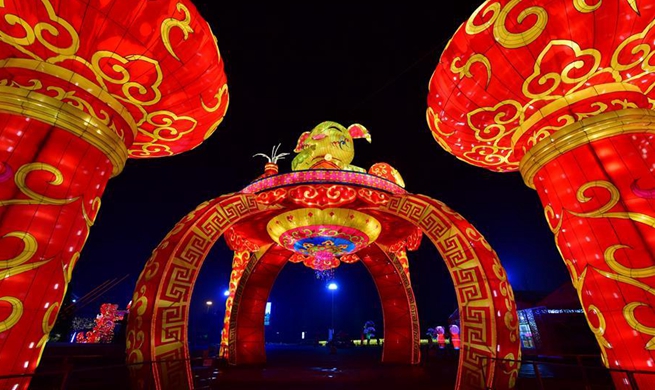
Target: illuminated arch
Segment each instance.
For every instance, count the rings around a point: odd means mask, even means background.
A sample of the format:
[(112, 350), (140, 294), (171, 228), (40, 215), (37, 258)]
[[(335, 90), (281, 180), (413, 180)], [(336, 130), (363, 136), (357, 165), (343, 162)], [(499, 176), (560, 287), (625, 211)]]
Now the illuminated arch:
[[(251, 194), (239, 193), (223, 196), (203, 204), (180, 221), (153, 252), (137, 283), (127, 333), (128, 363), (135, 363), (164, 360), (163, 364), (141, 365), (133, 377), (141, 388), (152, 381), (156, 388), (173, 389), (192, 388), (193, 380), (188, 362), (187, 327), (191, 294), (201, 266), (213, 244), (231, 227), (247, 218), (270, 216), (284, 209), (280, 204), (283, 194), (272, 201)], [(478, 231), (460, 215), (440, 202), (425, 196), (407, 194), (394, 196), (378, 194), (374, 207), (368, 207), (367, 212), (380, 218), (398, 218), (417, 226), (434, 244), (442, 256), (450, 272), (456, 292), (460, 314), (462, 343), (457, 384), (457, 389), (512, 388), (518, 373), (518, 365), (496, 363), (495, 359), (519, 360), (520, 354), (516, 309), (511, 288), (497, 255)], [(243, 283), (239, 282), (230, 329), (230, 339), (236, 340), (236, 332), (253, 342), (248, 346), (229, 343), (237, 363), (240, 356), (251, 356), (247, 359), (262, 359), (263, 325), (257, 325), (257, 318), (263, 319), (264, 290), (269, 289), (290, 253), (279, 246), (264, 246), (249, 259)], [(405, 354), (404, 362), (415, 362), (418, 355), (414, 343), (418, 336), (417, 313), (411, 313), (413, 296), (406, 295), (408, 313), (395, 313), (397, 326), (385, 318), (385, 325), (397, 335), (397, 348), (393, 349), (394, 343), (385, 342), (385, 352), (393, 351), (387, 359)], [(393, 272), (403, 281), (402, 266), (393, 252), (381, 245), (374, 244), (358, 253), (375, 279), (381, 274)], [(248, 279), (259, 275), (254, 270), (261, 259), (260, 269), (266, 265), (270, 267), (260, 282), (264, 287), (253, 297), (246, 286)], [(382, 290), (379, 281), (377, 285), (382, 300), (396, 292)], [(371, 192), (359, 190), (357, 197), (371, 201)], [(410, 335), (406, 330), (395, 332), (409, 325), (412, 329)], [(401, 349), (400, 344), (413, 345), (411, 349)]]

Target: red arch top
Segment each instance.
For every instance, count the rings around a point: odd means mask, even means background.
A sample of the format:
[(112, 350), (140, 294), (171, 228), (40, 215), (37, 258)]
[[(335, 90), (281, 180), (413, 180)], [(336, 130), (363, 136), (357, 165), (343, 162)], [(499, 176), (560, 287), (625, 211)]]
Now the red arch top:
[(498, 257), (478, 231), (461, 216), (440, 202), (424, 196), (397, 194), (362, 185), (356, 187), (350, 183), (316, 183), (314, 176), (311, 182), (272, 188), (253, 194), (239, 194), (227, 195), (203, 204), (177, 224), (154, 252), (139, 280), (135, 294), (133, 312), (128, 325), (128, 360), (132, 363), (154, 360), (165, 360), (150, 370), (144, 365), (139, 377), (142, 387), (148, 377), (153, 377), (157, 388), (190, 388), (193, 384), (189, 368), (183, 360), (189, 357), (186, 342), (186, 324), (191, 293), (201, 265), (210, 248), (229, 227), (232, 235), (246, 240), (252, 251), (273, 244), (265, 228), (270, 218), (290, 210), (309, 208), (345, 208), (365, 211), (382, 224), (382, 230), (375, 244), (387, 248), (404, 248), (403, 243), (416, 241), (417, 227), (430, 238), (445, 260), (454, 283), (462, 321), (460, 367), (458, 378), (458, 388), (482, 389), (490, 387), (501, 389), (513, 387), (518, 371), (518, 365), (495, 364), (495, 358), (518, 360), (520, 356), (517, 315), (512, 292)]

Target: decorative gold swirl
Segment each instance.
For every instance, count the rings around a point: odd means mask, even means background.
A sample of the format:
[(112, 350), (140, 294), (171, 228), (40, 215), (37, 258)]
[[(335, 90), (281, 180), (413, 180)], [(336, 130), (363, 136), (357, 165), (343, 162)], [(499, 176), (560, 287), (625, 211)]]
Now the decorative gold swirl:
[[(601, 59), (601, 54), (598, 50), (591, 48), (582, 50), (576, 42), (568, 40), (553, 40), (542, 50), (534, 64), (533, 73), (525, 79), (522, 88), (523, 93), (527, 98), (538, 99), (560, 97), (578, 88), (596, 73), (600, 65)], [(545, 57), (553, 48), (559, 46), (573, 49), (575, 59), (564, 66), (560, 73), (552, 72), (542, 75), (541, 67)], [(561, 95), (552, 95), (553, 92), (559, 88), (562, 83), (577, 84)], [(540, 92), (535, 92), (531, 90), (531, 85), (536, 78), (539, 86), (543, 86), (550, 82), (551, 86), (544, 91)], [(578, 72), (588, 63), (580, 58), (589, 57), (593, 60), (587, 72), (583, 72), (578, 76), (571, 76), (572, 72)]]
[[(140, 133), (148, 136), (153, 139), (153, 146), (159, 141), (171, 142), (178, 140), (195, 129), (198, 123), (195, 118), (187, 116), (179, 116), (172, 112), (163, 110), (159, 110), (148, 114), (145, 121), (152, 127), (152, 130), (147, 130), (142, 126), (139, 130)], [(189, 122), (184, 126), (187, 130), (180, 130), (181, 126), (177, 128), (173, 125), (184, 121)]]
[[(485, 2), (475, 11), (467, 21), (465, 27), (465, 31), (470, 35), (474, 35), (483, 32), (495, 23), (501, 10), (501, 6), (500, 3), (494, 3), (485, 8), (487, 2)], [(474, 21), (479, 15), (483, 8), (482, 17), (485, 17), (488, 13), (492, 13), (491, 17), (487, 21), (480, 25), (475, 25)]]
[(46, 88), (47, 91), (52, 91), (56, 93), (55, 99), (62, 101), (71, 105), (76, 108), (89, 113), (92, 116), (98, 120), (105, 125), (109, 126), (111, 121), (110, 115), (105, 111), (101, 110), (97, 114), (91, 104), (83, 99), (75, 96), (76, 91), (66, 91), (62, 88), (54, 86), (51, 86)]
[(94, 225), (97, 214), (101, 205), (101, 199), (100, 197), (96, 197), (93, 201), (91, 205), (91, 212), (93, 213), (90, 217), (86, 210), (86, 209), (83, 202), (82, 204), (82, 211), (83, 217), (88, 228), (92, 227)]
[(597, 0), (599, 1), (595, 4), (587, 4), (587, 0), (573, 0), (573, 4), (576, 9), (577, 10), (582, 13), (590, 13), (598, 9), (602, 4), (602, 0)]
[(639, 302), (631, 302), (624, 307), (623, 312), (624, 317), (630, 326), (634, 329), (639, 332), (653, 337), (647, 343), (645, 347), (648, 350), (655, 350), (655, 328), (646, 326), (642, 324), (637, 320), (634, 312), (638, 307), (643, 306), (650, 307), (647, 304)]
[(462, 61), (462, 57), (457, 57), (452, 60), (450, 71), (458, 75), (461, 79), (465, 77), (469, 78), (473, 78), (473, 75), (470, 70), (472, 65), (477, 63), (481, 64), (486, 68), (487, 74), (487, 78), (485, 86), (485, 90), (489, 85), (492, 75), (491, 68), (491, 64), (488, 58), (484, 55), (479, 53), (473, 55), (467, 60), (465, 64), (460, 67), (459, 68), (457, 64)]
[(75, 252), (68, 263), (65, 269), (64, 270), (64, 274), (66, 285), (71, 281), (72, 277), (72, 273), (75, 266), (80, 257), (80, 252)]
[(624, 249), (627, 248), (632, 249), (630, 246), (619, 244), (608, 247), (605, 251), (604, 256), (605, 261), (612, 270), (619, 274), (627, 277), (638, 278), (643, 278), (655, 276), (655, 266), (648, 267), (636, 269), (624, 266), (618, 262), (615, 258), (615, 252), (620, 249)]
[(0, 301), (6, 302), (10, 304), (12, 309), (8, 317), (0, 322), (0, 333), (7, 331), (17, 324), (21, 317), (23, 313), (23, 304), (18, 298), (6, 296), (4, 297), (0, 297)]
[(581, 203), (586, 203), (594, 199), (583, 194), (590, 188), (603, 188), (609, 192), (610, 197), (607, 203), (596, 210), (585, 213), (577, 213), (569, 211), (572, 214), (581, 218), (598, 218), (602, 216), (615, 206), (620, 201), (620, 194), (618, 188), (611, 183), (606, 181), (593, 181), (586, 183), (579, 188), (576, 194), (577, 200)]
[(37, 251), (38, 247), (38, 243), (35, 237), (31, 234), (27, 232), (17, 232), (19, 231), (9, 233), (0, 238), (0, 240), (10, 238), (16, 238), (22, 240), (23, 244), (23, 248), (21, 252), (13, 258), (5, 260), (0, 260), (0, 280), (14, 276), (37, 268), (49, 262), (51, 259), (26, 264), (34, 255)]
[(7, 234), (2, 237), (2, 239), (11, 238), (16, 238), (20, 239), (23, 243), (23, 250), (19, 254), (12, 258), (7, 260), (0, 260), (0, 268), (9, 268), (18, 266), (23, 264), (28, 261), (36, 252), (38, 247), (38, 243), (35, 237), (31, 234), (27, 232), (13, 232)]
[(655, 228), (655, 218), (646, 214), (631, 212), (607, 212), (611, 209), (619, 202), (620, 198), (619, 190), (612, 183), (605, 181), (592, 181), (580, 187), (576, 195), (578, 200), (582, 203), (586, 203), (592, 199), (584, 195), (584, 193), (587, 189), (596, 187), (606, 189), (610, 194), (610, 198), (606, 204), (596, 210), (584, 213), (579, 213), (567, 210), (571, 214), (581, 218), (607, 218), (628, 219)]
[(455, 133), (455, 131), (448, 133), (444, 132), (441, 128), (440, 124), (442, 123), (437, 113), (435, 113), (432, 107), (428, 107), (426, 111), (426, 119), (431, 130), (431, 133), (436, 142), (445, 150), (452, 153), (452, 148), (446, 143), (444, 139), (447, 138)]
[(484, 162), (487, 168), (497, 167), (499, 171), (503, 171), (507, 169), (507, 167), (514, 167), (518, 168), (519, 163), (515, 161), (509, 160), (512, 156), (512, 148), (508, 147), (501, 147), (494, 145), (476, 145), (471, 150), (464, 153), (463, 156), (464, 157), (463, 161)]
[[(606, 349), (611, 349), (612, 347), (610, 343), (609, 343), (604, 336), (606, 328), (606, 322), (604, 316), (600, 310), (594, 305), (589, 305), (585, 313), (586, 318), (587, 316), (587, 321), (592, 332), (596, 337), (601, 350), (601, 354), (603, 362), (607, 367), (607, 353)], [(588, 312), (593, 312), (598, 319), (599, 324), (598, 327), (593, 326), (588, 317)]]
[(494, 24), (494, 28), (493, 32), (495, 38), (498, 43), (506, 48), (520, 48), (528, 45), (538, 38), (545, 28), (548, 21), (548, 14), (544, 8), (536, 6), (528, 7), (519, 14), (517, 20), (518, 24), (522, 24), (527, 17), (533, 15), (537, 17), (537, 19), (532, 27), (521, 33), (513, 33), (507, 30), (506, 25), (508, 15), (522, 0), (510, 0), (498, 14), (498, 17)]
[[(14, 26), (19, 25), (24, 31), (23, 36), (14, 37), (0, 30), (0, 40), (12, 46), (21, 52), (37, 60), (47, 60), (24, 47), (34, 44), (37, 41), (49, 50), (59, 55), (51, 58), (46, 58), (49, 63), (55, 63), (67, 58), (74, 56), (80, 45), (79, 37), (72, 25), (58, 16), (49, 0), (41, 0), (50, 21), (55, 23), (62, 27), (70, 36), (71, 42), (69, 46), (61, 47), (48, 41), (43, 35), (44, 30), (50, 36), (55, 37), (55, 42), (66, 42), (61, 37), (61, 32), (59, 28), (54, 25), (47, 22), (39, 22), (33, 28), (28, 22), (16, 15), (10, 14), (5, 15), (5, 19), (7, 23)], [(4, 0), (0, 0), (0, 9), (5, 7)]]
[[(100, 50), (93, 54), (91, 61), (91, 66), (99, 82), (103, 86), (107, 82), (121, 86), (122, 96), (114, 94), (117, 99), (129, 102), (137, 106), (149, 106), (158, 103), (161, 99), (161, 92), (159, 88), (163, 80), (163, 75), (162, 70), (158, 61), (142, 55), (129, 55), (125, 57), (111, 51)], [(136, 62), (139, 61), (152, 65), (156, 79), (147, 87), (133, 80), (128, 69), (132, 65), (131, 62)], [(143, 96), (150, 94), (154, 95), (152, 98), (143, 100), (136, 97), (132, 94), (132, 90)], [(116, 74), (111, 76), (103, 70), (108, 67)], [(100, 65), (104, 61), (112, 61), (112, 65)]]
[[(549, 204), (544, 208), (544, 212), (548, 226), (552, 233), (556, 235), (556, 237), (559, 232), (562, 224), (563, 219), (557, 217), (551, 205)], [(558, 219), (557, 225), (553, 225), (553, 220), (557, 220)]]
[(79, 197), (64, 199), (58, 199), (39, 194), (29, 188), (26, 183), (26, 178), (29, 173), (36, 171), (45, 171), (54, 175), (54, 179), (48, 182), (48, 184), (57, 186), (63, 184), (63, 175), (58, 169), (49, 164), (34, 162), (22, 166), (15, 172), (15, 183), (22, 193), (31, 199), (20, 199), (0, 200), (0, 207), (12, 205), (36, 205), (40, 204), (53, 205), (65, 205), (76, 201)]
[(577, 120), (582, 120), (586, 118), (593, 117), (600, 114), (605, 112), (607, 110), (608, 106), (607, 104), (600, 102), (595, 102), (590, 104), (591, 107), (596, 107), (596, 111), (586, 112), (579, 112), (575, 113)]
[[(621, 42), (613, 54), (610, 63), (612, 68), (619, 72), (622, 71), (628, 70), (640, 65), (644, 73), (632, 77), (630, 79), (638, 79), (646, 73), (651, 73), (655, 70), (654, 66), (649, 65), (652, 58), (655, 53), (652, 49), (651, 45), (645, 39), (655, 25), (655, 21), (652, 21), (642, 32), (631, 36)], [(634, 43), (638, 43), (630, 51), (630, 58), (634, 58), (633, 62), (623, 63), (620, 60), (621, 55), (627, 47)]]
[(228, 90), (227, 84), (224, 84), (218, 91), (214, 96), (214, 97), (217, 101), (215, 105), (211, 106), (206, 105), (201, 96), (201, 105), (205, 111), (212, 113), (216, 111), (221, 106), (223, 98), (230, 95), (226, 95)]
[[(472, 111), (467, 114), (467, 122), (469, 126), (474, 132), (476, 140), (486, 143), (492, 141), (497, 142), (512, 132), (515, 127), (514, 124), (518, 121), (522, 122), (524, 118), (524, 111), (523, 107), (518, 101), (512, 100), (505, 100), (497, 104), (493, 107), (481, 107)], [(481, 129), (474, 121), (474, 117), (479, 114), (487, 114), (494, 113), (493, 124), (484, 123)], [(501, 108), (509, 108), (509, 113), (500, 109)], [(511, 125), (509, 130), (506, 125)], [(512, 114), (512, 110), (516, 112)]]
[(37, 343), (36, 347), (39, 348), (45, 345), (45, 344), (49, 339), (49, 335), (56, 322), (57, 314), (56, 312), (54, 316), (52, 315), (55, 310), (59, 308), (60, 304), (59, 302), (55, 302), (48, 308), (42, 320), (42, 327), (43, 335), (39, 342)]
[(41, 81), (36, 79), (30, 79), (29, 81), (30, 85), (22, 85), (13, 80), (4, 79), (0, 81), (0, 87), (10, 87), (23, 89), (33, 91), (40, 90), (43, 86)]
[(170, 41), (170, 30), (176, 27), (181, 29), (184, 36), (185, 42), (188, 38), (190, 33), (194, 32), (193, 28), (190, 26), (191, 16), (187, 7), (179, 1), (176, 6), (178, 12), (184, 13), (184, 20), (178, 20), (174, 18), (168, 18), (162, 21), (160, 31), (161, 29), (161, 38), (165, 47), (172, 56), (179, 61), (180, 61), (179, 57), (175, 54)]

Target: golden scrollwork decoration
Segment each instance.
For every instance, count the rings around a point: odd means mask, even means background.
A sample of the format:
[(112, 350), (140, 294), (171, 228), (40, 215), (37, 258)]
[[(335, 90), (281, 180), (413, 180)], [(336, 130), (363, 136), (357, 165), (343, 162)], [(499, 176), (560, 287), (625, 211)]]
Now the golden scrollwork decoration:
[(594, 4), (589, 4), (588, 5), (587, 0), (573, 0), (573, 4), (576, 10), (582, 13), (589, 13), (593, 12), (599, 8), (602, 4), (603, 0), (599, 0)]
[(49, 262), (51, 259), (34, 262), (27, 264), (34, 256), (38, 249), (38, 243), (35, 237), (31, 234), (27, 232), (15, 231), (6, 234), (0, 238), (0, 240), (15, 238), (14, 239), (22, 240), (23, 248), (20, 253), (9, 259), (0, 260), (0, 280), (8, 278), (37, 268)]
[(546, 11), (543, 7), (535, 6), (529, 7), (523, 10), (517, 17), (517, 23), (522, 24), (528, 16), (536, 16), (536, 22), (522, 33), (514, 33), (507, 30), (507, 18), (509, 14), (522, 0), (510, 0), (498, 14), (498, 17), (494, 24), (494, 36), (498, 43), (504, 47), (510, 49), (523, 47), (528, 45), (538, 38), (545, 29), (548, 21), (548, 15)]
[(8, 303), (11, 307), (11, 311), (7, 318), (0, 320), (0, 333), (7, 331), (17, 324), (22, 316), (23, 312), (23, 304), (21, 300), (15, 297), (6, 296), (4, 297), (0, 297), (0, 302), (4, 302)]
[[(19, 26), (23, 29), (23, 36), (12, 36), (1, 30), (0, 31), (0, 40), (12, 46), (24, 54), (36, 60), (46, 60), (51, 63), (55, 63), (67, 58), (74, 56), (80, 46), (80, 41), (77, 33), (70, 23), (58, 16), (49, 0), (41, 0), (49, 20), (40, 22), (33, 27), (25, 20), (17, 15), (11, 14), (5, 15), (5, 19), (10, 25)], [(27, 48), (37, 42), (38, 42), (52, 52), (57, 54), (57, 56), (48, 58), (42, 58)], [(56, 43), (67, 41), (61, 38), (64, 30), (70, 38), (70, 44), (63, 47), (49, 41), (44, 36), (44, 32), (47, 32), (49, 36), (56, 37)], [(5, 8), (5, 0), (0, 0), (0, 8)]]
[[(496, 2), (486, 6), (487, 3), (483, 3), (471, 16), (466, 23), (465, 28), (466, 33), (470, 35), (478, 34), (484, 31), (493, 25), (496, 21), (501, 10), (501, 4)], [(491, 14), (488, 20), (482, 24), (476, 25), (474, 22), (480, 15), (481, 12), (483, 18), (490, 14)]]
[(459, 63), (463, 61), (461, 57), (454, 58), (451, 64), (451, 72), (458, 75), (461, 80), (465, 77), (469, 78), (473, 78), (473, 74), (471, 72), (471, 67), (475, 64), (481, 64), (486, 70), (486, 80), (485, 89), (488, 87), (491, 80), (492, 73), (491, 68), (491, 63), (487, 57), (482, 54), (478, 53), (473, 55), (462, 65), (458, 66)]
[[(121, 86), (122, 95), (113, 94), (116, 98), (138, 106), (148, 106), (156, 104), (160, 101), (162, 96), (159, 88), (163, 80), (163, 72), (158, 61), (143, 55), (129, 55), (124, 57), (114, 52), (103, 50), (99, 50), (93, 54), (90, 63), (98, 81), (101, 85), (107, 88), (106, 83), (108, 82), (115, 85)], [(155, 79), (147, 87), (133, 80), (128, 67), (133, 66), (132, 62), (142, 62), (151, 66)], [(134, 89), (143, 99), (133, 94)], [(112, 70), (112, 74), (105, 72), (108, 68)]]
[(35, 347), (40, 348), (46, 345), (44, 344), (49, 340), (49, 336), (51, 331), (55, 324), (60, 304), (59, 302), (54, 302), (46, 311), (42, 320), (42, 327), (43, 335)]
[(644, 325), (638, 321), (635, 315), (635, 310), (639, 307), (650, 307), (647, 304), (639, 302), (631, 302), (626, 305), (623, 310), (623, 314), (626, 320), (631, 327), (639, 332), (653, 337), (647, 343), (645, 347), (648, 350), (655, 350), (655, 328)]
[[(546, 11), (543, 7), (536, 6), (528, 7), (519, 13), (516, 21), (520, 25), (524, 23), (526, 18), (530, 16), (536, 16), (535, 22), (521, 33), (510, 32), (507, 28), (507, 20), (509, 15), (522, 0), (511, 0), (503, 7), (500, 3), (496, 2), (486, 6), (486, 3), (474, 12), (465, 25), (465, 30), (468, 34), (473, 35), (478, 34), (493, 26), (493, 34), (496, 41), (504, 47), (510, 49), (523, 47), (528, 45), (538, 38), (545, 29), (548, 21), (548, 15)], [(474, 21), (481, 14), (483, 18), (490, 14), (489, 19), (482, 24), (476, 25)]]
[(182, 31), (184, 41), (188, 39), (190, 33), (194, 32), (193, 28), (190, 26), (191, 18), (190, 12), (186, 6), (179, 1), (176, 5), (176, 10), (184, 15), (184, 19), (180, 20), (173, 18), (168, 18), (162, 21), (160, 29), (161, 31), (161, 38), (164, 45), (168, 51), (176, 60), (181, 61), (173, 49), (170, 39), (170, 31), (174, 28), (178, 28)]
[[(188, 116), (179, 116), (172, 112), (163, 110), (148, 113), (146, 117), (146, 122), (148, 126), (148, 131), (143, 125), (139, 130), (140, 133), (152, 138), (155, 144), (161, 141), (168, 142), (177, 141), (185, 135), (193, 131), (196, 127), (198, 122), (195, 118)], [(185, 130), (181, 130), (182, 126), (178, 124), (185, 122)], [(179, 125), (176, 128), (175, 124)]]
[(62, 206), (73, 202), (79, 199), (79, 197), (60, 199), (49, 197), (38, 193), (28, 187), (26, 181), (28, 174), (37, 171), (44, 171), (52, 174), (55, 177), (47, 183), (51, 185), (57, 186), (62, 184), (64, 179), (62, 173), (55, 167), (45, 163), (35, 162), (23, 165), (16, 171), (14, 179), (16, 185), (22, 193), (26, 195), (29, 199), (18, 199), (0, 200), (0, 207), (4, 206), (19, 205), (53, 205)]
[[(553, 40), (546, 45), (537, 58), (534, 65), (533, 72), (524, 82), (522, 87), (522, 91), (525, 96), (532, 99), (543, 99), (547, 97), (561, 97), (564, 95), (552, 95), (562, 84), (575, 85), (564, 92), (564, 94), (574, 91), (585, 83), (590, 77), (596, 73), (600, 65), (601, 59), (601, 54), (598, 50), (591, 48), (582, 50), (576, 42), (568, 40)], [(570, 48), (574, 54), (574, 60), (564, 64), (559, 73), (553, 72), (542, 74), (542, 66), (544, 59), (551, 51), (563, 47)], [(539, 86), (546, 86), (550, 84), (544, 91), (536, 92), (531, 89), (535, 80)], [(586, 72), (579, 71), (586, 68)], [(577, 73), (581, 73), (574, 76), (572, 76)]]
[[(594, 305), (589, 305), (585, 311), (585, 315), (588, 323), (592, 332), (596, 338), (598, 342), (599, 346), (601, 350), (601, 356), (603, 363), (607, 366), (608, 361), (607, 357), (607, 353), (606, 349), (611, 349), (612, 345), (609, 343), (605, 337), (606, 323), (604, 316), (600, 310)], [(589, 320), (588, 313), (592, 313), (595, 314), (598, 320), (598, 326), (594, 326)]]

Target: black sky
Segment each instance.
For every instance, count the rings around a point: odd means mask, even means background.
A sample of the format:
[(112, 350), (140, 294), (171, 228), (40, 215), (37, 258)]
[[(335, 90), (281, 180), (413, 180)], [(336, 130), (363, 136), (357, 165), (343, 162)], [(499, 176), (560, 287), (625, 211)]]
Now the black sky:
[[(480, 4), (476, 1), (432, 1), (420, 6), (402, 2), (238, 2), (197, 1), (196, 6), (211, 24), (225, 62), (231, 99), (225, 120), (214, 135), (197, 149), (172, 158), (129, 161), (123, 173), (108, 183), (100, 213), (74, 274), (70, 290), (80, 297), (102, 281), (127, 274), (131, 277), (101, 298), (125, 305), (131, 296), (132, 287), (150, 253), (175, 223), (202, 201), (239, 190), (262, 173), (264, 160), (250, 158), (257, 152), (269, 152), (273, 145), (281, 143), (281, 151), (291, 152), (300, 133), (327, 119), (345, 124), (360, 123), (369, 128), (374, 142), (356, 141), (355, 164), (366, 168), (378, 161), (390, 162), (403, 175), (409, 191), (441, 200), (465, 216), (486, 236), (508, 271), (515, 290), (551, 291), (566, 281), (568, 277), (545, 221), (537, 193), (524, 185), (519, 174), (498, 174), (467, 165), (442, 150), (432, 138), (425, 119), (428, 82), (443, 48), (456, 29)], [(422, 249), (409, 257), (422, 323), (442, 322), (456, 306), (449, 274), (435, 250), (424, 241)], [(270, 297), (279, 313), (292, 313), (293, 321), (313, 323), (326, 320), (313, 318), (313, 308), (327, 304), (329, 296), (323, 285), (314, 279), (312, 271), (293, 263), (284, 269)], [(338, 268), (340, 315), (358, 324), (366, 317), (380, 314), (375, 288), (361, 265)], [(194, 295), (194, 310), (201, 310), (206, 299), (222, 302), (221, 293), (227, 285), (231, 256), (222, 243), (210, 253)], [(290, 171), (290, 159), (280, 162), (281, 171)], [(96, 309), (101, 302), (88, 306)]]

